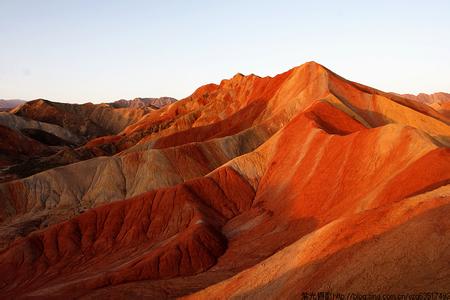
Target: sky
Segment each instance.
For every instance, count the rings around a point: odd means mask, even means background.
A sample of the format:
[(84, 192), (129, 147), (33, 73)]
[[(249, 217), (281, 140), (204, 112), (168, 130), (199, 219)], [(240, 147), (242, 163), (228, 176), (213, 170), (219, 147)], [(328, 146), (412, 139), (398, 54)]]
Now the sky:
[(94, 103), (139, 97), (173, 96), (179, 99), (189, 96), (199, 86), (212, 82), (216, 83), (237, 73), (273, 76), (308, 61), (316, 61), (344, 77), (382, 90), (402, 93), (437, 92), (450, 92), (450, 0), (344, 1), (263, 1), (214, 1), (170, 1), (100, 1), (0, 0), (0, 99), (22, 99), (29, 100), (40, 98), (63, 102), (81, 103), (90, 101)]

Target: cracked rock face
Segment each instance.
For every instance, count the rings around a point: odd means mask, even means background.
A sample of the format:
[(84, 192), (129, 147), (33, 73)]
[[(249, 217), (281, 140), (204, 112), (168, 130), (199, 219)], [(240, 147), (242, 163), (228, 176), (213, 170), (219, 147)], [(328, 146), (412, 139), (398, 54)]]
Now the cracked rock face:
[[(108, 298), (170, 298), (215, 299), (242, 298), (273, 299), (298, 298), (305, 291), (330, 291), (344, 293), (387, 294), (449, 291), (450, 281), (448, 246), (450, 242), (450, 118), (427, 104), (349, 81), (312, 61), (271, 78), (238, 74), (230, 79), (200, 87), (189, 97), (158, 109), (125, 113), (115, 110), (144, 109), (145, 98), (103, 106), (72, 106), (40, 100), (29, 108), (16, 109), (15, 116), (4, 116), (0, 133), (18, 145), (0, 143), (5, 167), (14, 159), (31, 158), (27, 163), (13, 167), (25, 178), (5, 178), (0, 185), (0, 297), (5, 298), (35, 297)], [(66, 140), (68, 133), (87, 140), (75, 146), (61, 143), (56, 137)], [(35, 124), (30, 129), (43, 130), (49, 134), (23, 129), (24, 124)], [(82, 121), (70, 116), (82, 110)]]

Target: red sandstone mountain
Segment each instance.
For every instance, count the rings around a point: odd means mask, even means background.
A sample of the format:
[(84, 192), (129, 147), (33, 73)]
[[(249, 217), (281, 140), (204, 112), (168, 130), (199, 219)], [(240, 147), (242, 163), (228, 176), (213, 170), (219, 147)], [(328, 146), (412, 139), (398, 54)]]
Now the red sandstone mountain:
[(297, 298), (305, 291), (331, 291), (345, 293), (390, 293), (445, 292), (450, 285), (450, 256), (447, 250), (450, 244), (450, 119), (429, 106), (349, 81), (318, 64), (311, 62), (274, 77), (243, 76), (239, 74), (228, 80), (200, 87), (190, 97), (149, 113), (119, 132), (93, 139), (77, 151), (90, 151), (92, 159), (48, 170), (29, 177), (0, 184), (0, 275), (0, 295), (4, 298), (28, 297), (153, 298), (185, 297), (194, 299), (249, 298)]

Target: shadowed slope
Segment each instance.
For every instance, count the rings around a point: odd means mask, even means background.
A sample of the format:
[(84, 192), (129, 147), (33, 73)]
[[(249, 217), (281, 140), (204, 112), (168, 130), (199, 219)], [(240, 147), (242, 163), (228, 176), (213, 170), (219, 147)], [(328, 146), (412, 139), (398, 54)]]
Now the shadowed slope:
[(20, 160), (24, 158), (48, 154), (52, 153), (51, 149), (45, 145), (40, 143), (36, 140), (32, 139), (17, 131), (4, 126), (0, 125), (0, 149), (2, 160), (0, 166), (10, 165), (16, 160)]
[(0, 124), (9, 128), (21, 131), (22, 130), (30, 130), (28, 129), (39, 130), (51, 134), (67, 142), (75, 144), (80, 144), (84, 142), (83, 138), (79, 137), (68, 130), (61, 127), (57, 125), (37, 121), (30, 119), (25, 118), (8, 113), (0, 113)]

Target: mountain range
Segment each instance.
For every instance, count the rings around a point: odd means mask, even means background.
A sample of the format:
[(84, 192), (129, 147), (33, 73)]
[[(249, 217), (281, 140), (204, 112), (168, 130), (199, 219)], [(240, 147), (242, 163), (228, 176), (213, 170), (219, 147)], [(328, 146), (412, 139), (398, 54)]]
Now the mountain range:
[(396, 294), (450, 291), (450, 117), (444, 107), (448, 94), (426, 97), (389, 93), (348, 80), (315, 62), (309, 62), (273, 77), (238, 74), (217, 84), (204, 84), (183, 100), (161, 99), (160, 104), (148, 104), (146, 98), (105, 104), (78, 105), (35, 100), (0, 115), (0, 298), (139, 298), (226, 299), (230, 298), (297, 299), (305, 292), (325, 291), (366, 294)]

